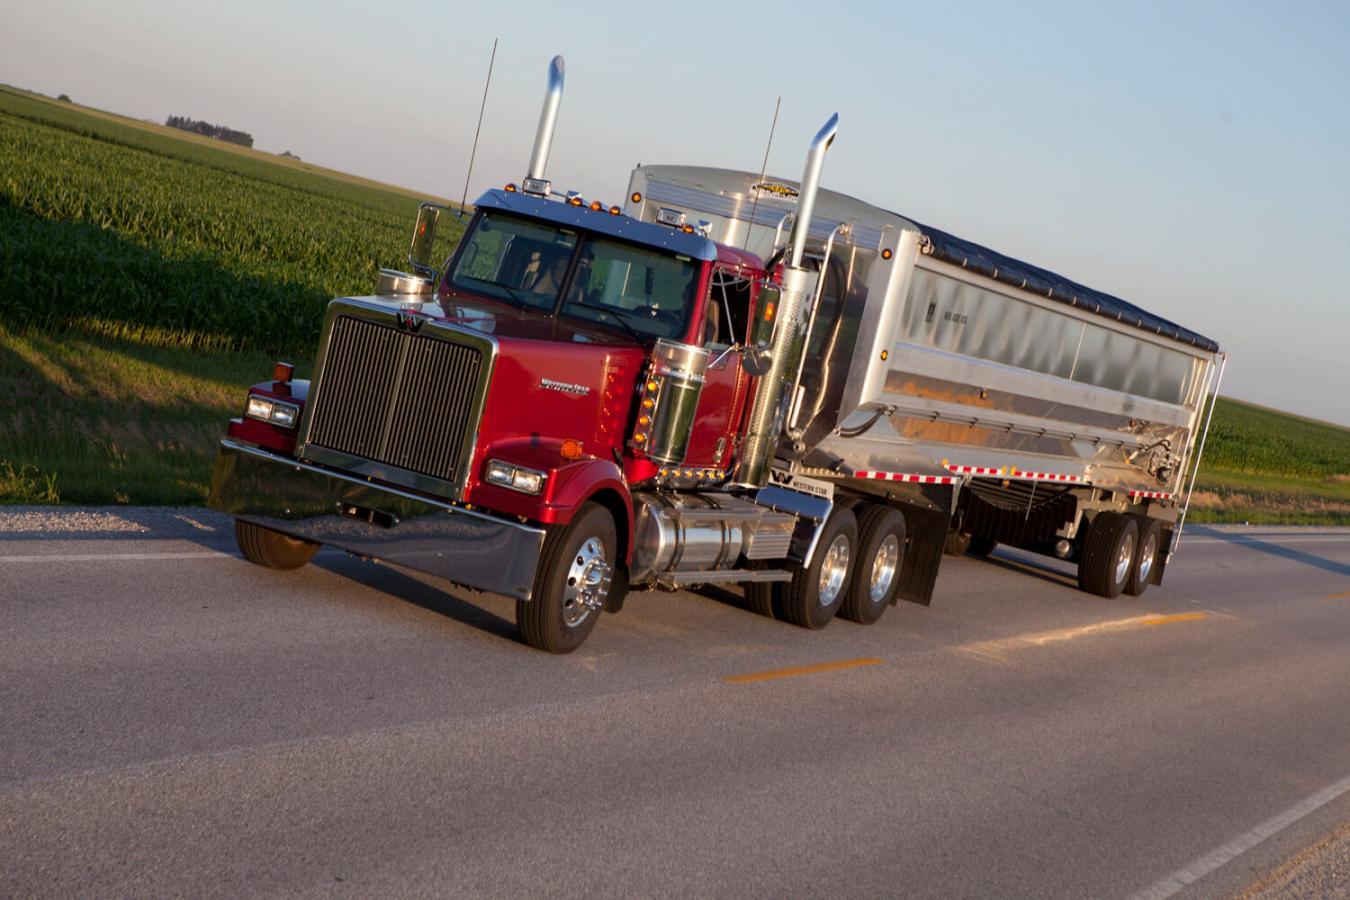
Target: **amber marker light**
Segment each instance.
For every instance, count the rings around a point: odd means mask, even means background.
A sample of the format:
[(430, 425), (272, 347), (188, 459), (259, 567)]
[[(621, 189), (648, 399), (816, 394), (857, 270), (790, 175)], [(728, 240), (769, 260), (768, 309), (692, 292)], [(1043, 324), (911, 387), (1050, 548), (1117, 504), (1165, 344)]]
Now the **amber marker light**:
[(294, 365), (284, 362), (274, 362), (273, 377), (274, 382), (289, 383), (292, 379), (294, 369)]
[(583, 448), (581, 442), (574, 439), (568, 439), (563, 441), (561, 448), (561, 455), (566, 459), (575, 461), (581, 457)]
[(576, 206), (582, 206), (584, 202), (580, 196), (573, 196), (568, 201), (571, 205)]
[(504, 191), (509, 192), (517, 192), (517, 186), (513, 183), (509, 183), (505, 185)]
[(686, 224), (681, 229), (683, 232), (693, 234), (694, 230), (693, 226)]
[(640, 203), (642, 200), (642, 195), (638, 192), (633, 192), (630, 197), (631, 202), (635, 203)]
[(883, 349), (880, 354), (881, 361), (886, 361), (888, 358), (888, 351)]
[(646, 385), (647, 391), (655, 391), (659, 388), (659, 384), (654, 380), (649, 380)]
[(621, 208), (617, 205), (613, 205), (608, 210), (611, 215), (619, 215), (621, 212)]
[(893, 254), (892, 250), (888, 248), (882, 249), (881, 255), (884, 260), (888, 260), (892, 258)]
[(604, 207), (601, 201), (596, 200), (591, 203), (589, 207), (591, 211), (601, 211)]

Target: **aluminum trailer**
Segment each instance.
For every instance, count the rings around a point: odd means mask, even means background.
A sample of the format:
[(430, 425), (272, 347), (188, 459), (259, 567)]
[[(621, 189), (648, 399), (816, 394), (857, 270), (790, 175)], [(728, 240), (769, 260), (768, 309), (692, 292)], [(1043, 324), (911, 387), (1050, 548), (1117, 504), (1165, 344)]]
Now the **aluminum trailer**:
[[(778, 449), (779, 479), (813, 479), (950, 514), (946, 551), (987, 553), (1000, 542), (1078, 562), (1083, 587), (1109, 596), (1159, 583), (1180, 536), (1208, 421), (1226, 359), (1216, 342), (1122, 300), (855, 198), (820, 189), (809, 229), (808, 254), (820, 276), (799, 377), (786, 410), (785, 439)], [(637, 167), (630, 178), (627, 214), (650, 222), (680, 214), (721, 243), (744, 247), (773, 261), (797, 215), (799, 183), (724, 169), (658, 165)], [(932, 548), (911, 547), (930, 562), (912, 575), (923, 582), (937, 574)], [(909, 587), (926, 598), (932, 582)]]

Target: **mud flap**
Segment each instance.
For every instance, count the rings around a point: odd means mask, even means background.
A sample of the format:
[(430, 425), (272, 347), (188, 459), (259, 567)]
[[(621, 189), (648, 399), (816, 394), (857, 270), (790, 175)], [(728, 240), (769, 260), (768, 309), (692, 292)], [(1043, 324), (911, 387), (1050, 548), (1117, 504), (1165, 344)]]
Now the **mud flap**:
[(930, 604), (938, 572), (943, 556), (943, 548), (951, 524), (952, 514), (907, 504), (902, 504), (897, 506), (904, 515), (907, 535), (907, 545), (901, 569), (897, 598), (924, 605)]

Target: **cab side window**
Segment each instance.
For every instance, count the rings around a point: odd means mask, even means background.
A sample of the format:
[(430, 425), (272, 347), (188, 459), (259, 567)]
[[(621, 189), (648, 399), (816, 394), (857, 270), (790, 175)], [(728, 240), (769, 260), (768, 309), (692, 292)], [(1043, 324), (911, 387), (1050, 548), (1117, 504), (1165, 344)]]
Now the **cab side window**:
[(716, 269), (713, 274), (704, 312), (703, 341), (706, 345), (728, 346), (745, 341), (750, 299), (751, 282), (725, 269)]

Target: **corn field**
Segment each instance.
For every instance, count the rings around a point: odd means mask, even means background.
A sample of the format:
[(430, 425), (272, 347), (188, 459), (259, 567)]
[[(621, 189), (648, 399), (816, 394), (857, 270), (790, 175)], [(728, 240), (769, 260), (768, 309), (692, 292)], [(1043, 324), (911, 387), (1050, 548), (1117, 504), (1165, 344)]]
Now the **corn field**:
[(334, 296), (371, 293), (378, 267), (401, 263), (418, 203), (409, 197), (182, 140), (55, 106), (8, 90), (0, 93), (0, 323), (50, 334), (73, 330), (155, 344), (307, 354), (313, 350), (326, 303)]

